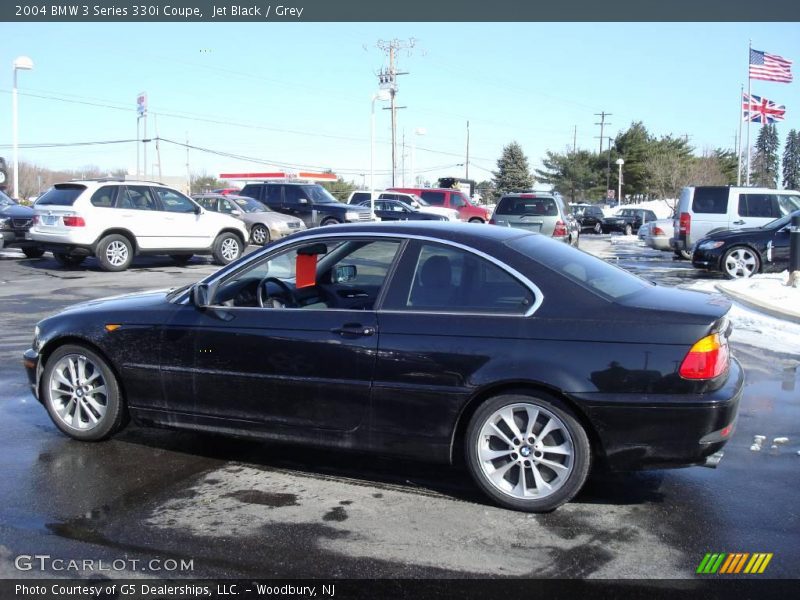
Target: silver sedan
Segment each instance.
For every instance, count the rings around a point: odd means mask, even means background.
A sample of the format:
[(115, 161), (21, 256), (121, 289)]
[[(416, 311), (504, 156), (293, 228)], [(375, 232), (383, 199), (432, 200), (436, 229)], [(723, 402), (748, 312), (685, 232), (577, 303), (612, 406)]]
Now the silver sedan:
[(200, 194), (192, 196), (195, 201), (208, 210), (228, 214), (242, 220), (245, 224), (250, 234), (250, 243), (257, 245), (263, 245), (307, 228), (301, 219), (273, 211), (268, 208), (262, 203), (252, 198), (244, 196), (215, 194), (210, 194)]

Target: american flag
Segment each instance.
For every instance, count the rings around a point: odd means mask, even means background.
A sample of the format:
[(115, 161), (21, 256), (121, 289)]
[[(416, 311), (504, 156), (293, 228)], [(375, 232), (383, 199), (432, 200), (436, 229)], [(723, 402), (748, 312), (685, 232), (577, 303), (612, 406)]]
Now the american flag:
[(788, 83), (792, 81), (792, 76), (791, 69), (792, 61), (779, 56), (756, 50), (750, 49), (749, 68), (749, 78), (754, 79)]
[(785, 106), (776, 104), (768, 99), (755, 95), (750, 95), (743, 93), (743, 120), (764, 124), (771, 124), (785, 119)]

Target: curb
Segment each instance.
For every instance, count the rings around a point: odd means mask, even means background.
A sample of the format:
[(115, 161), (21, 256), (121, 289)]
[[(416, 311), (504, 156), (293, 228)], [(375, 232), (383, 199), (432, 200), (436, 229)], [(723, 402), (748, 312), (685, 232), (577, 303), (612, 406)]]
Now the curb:
[(771, 306), (767, 306), (743, 293), (725, 288), (723, 284), (715, 284), (715, 289), (748, 307), (755, 310), (776, 318), (786, 320), (800, 324), (800, 312), (794, 311), (785, 311), (777, 309)]

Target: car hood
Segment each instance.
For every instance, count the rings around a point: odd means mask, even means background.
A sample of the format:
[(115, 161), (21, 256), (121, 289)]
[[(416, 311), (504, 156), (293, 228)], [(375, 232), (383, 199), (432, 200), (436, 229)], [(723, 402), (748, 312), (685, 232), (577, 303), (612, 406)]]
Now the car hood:
[(122, 321), (129, 322), (135, 318), (136, 312), (163, 306), (167, 301), (167, 295), (173, 288), (137, 292), (92, 300), (68, 306), (57, 315), (92, 312), (108, 314), (113, 313), (117, 314)]
[(15, 205), (9, 205), (0, 208), (0, 216), (4, 217), (21, 218), (32, 218), (35, 213), (33, 209), (27, 206)]

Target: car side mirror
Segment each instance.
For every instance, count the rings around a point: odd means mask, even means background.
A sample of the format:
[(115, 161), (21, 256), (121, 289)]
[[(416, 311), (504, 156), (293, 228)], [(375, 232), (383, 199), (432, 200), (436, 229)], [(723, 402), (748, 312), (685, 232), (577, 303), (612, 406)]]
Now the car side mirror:
[(198, 215), (202, 214), (203, 210), (203, 208), (202, 207), (198, 205), (197, 207), (196, 205), (193, 212)]
[(191, 296), (193, 304), (199, 308), (206, 308), (210, 306), (212, 301), (216, 285), (211, 285), (207, 283), (201, 282), (196, 284), (192, 287)]
[(233, 210), (229, 213), (233, 216), (235, 216), (237, 217), (242, 215), (242, 211), (240, 210)]
[(357, 275), (357, 269), (355, 265), (341, 265), (334, 268), (333, 279), (333, 283), (345, 283), (355, 279)]
[(304, 205), (308, 205), (309, 203), (308, 199), (304, 198), (300, 198), (298, 201), (299, 204)]

